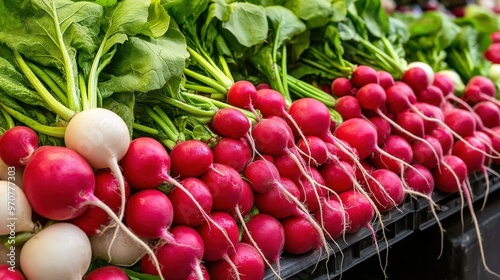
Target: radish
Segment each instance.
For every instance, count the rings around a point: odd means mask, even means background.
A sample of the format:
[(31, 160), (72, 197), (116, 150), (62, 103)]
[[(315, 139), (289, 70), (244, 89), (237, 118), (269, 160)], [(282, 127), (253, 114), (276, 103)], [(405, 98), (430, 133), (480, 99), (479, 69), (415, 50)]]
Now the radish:
[(431, 195), (434, 189), (435, 185), (433, 176), (430, 170), (424, 166), (419, 164), (414, 163), (416, 164), (412, 164), (413, 168), (407, 168), (404, 172), (403, 177), (403, 181), (406, 186), (412, 190), (423, 194), (429, 196)]
[(450, 109), (445, 112), (445, 117), (444, 121), (447, 126), (451, 129), (453, 133), (456, 138), (460, 139), (459, 137), (464, 138), (462, 137), (472, 136), (475, 129), (475, 121), (471, 114), (467, 111), (463, 109), (455, 108), (454, 109)]
[(32, 232), (35, 230), (36, 226), (32, 219), (32, 208), (22, 189), (12, 182), (0, 180), (0, 219), (5, 220), (5, 225), (0, 228), (0, 235), (9, 235), (9, 244), (11, 244), (11, 238), (15, 238), (16, 232)]
[(388, 169), (398, 174), (402, 174), (402, 173), (408, 166), (411, 162), (414, 156), (412, 148), (410, 144), (404, 138), (397, 135), (390, 135), (380, 149), (386, 153), (381, 153), (377, 151), (373, 153), (372, 163), (375, 167)]
[(305, 136), (309, 135), (313, 135), (322, 138), (329, 132), (331, 122), (330, 113), (328, 109), (324, 104), (317, 100), (312, 98), (302, 98), (293, 102), (288, 109), (288, 112), (302, 132)]
[[(452, 155), (456, 156), (462, 159), (466, 166), (469, 173), (476, 171), (480, 171), (485, 172), (484, 168), (484, 164), (485, 158), (484, 154), (486, 150), (486, 146), (475, 136), (468, 136), (462, 140), (456, 141), (452, 148)], [(470, 147), (471, 145), (477, 149), (471, 149)], [(464, 144), (466, 140), (470, 145)]]
[(177, 175), (183, 178), (192, 177), (196, 177), (200, 176), (208, 170), (213, 165), (213, 154), (211, 148), (206, 143), (199, 140), (186, 140), (175, 145), (170, 152), (171, 168), (171, 173)]
[(279, 221), (271, 216), (266, 214), (258, 214), (254, 216), (246, 223), (247, 231), (243, 232), (242, 239), (241, 241), (252, 245), (262, 252), (266, 260), (271, 263), (279, 263), (279, 259), (284, 247), (285, 237), (284, 229)]
[(167, 196), (161, 191), (154, 189), (149, 189), (140, 191), (131, 196), (126, 205), (125, 214), (125, 219), (127, 224), (133, 232), (142, 238), (151, 239), (163, 239), (170, 243), (176, 242), (174, 240), (168, 231), (173, 221), (173, 207)]
[[(265, 271), (265, 265), (262, 258), (254, 247), (246, 243), (240, 242), (235, 245), (235, 252), (229, 257), (211, 264), (207, 269), (211, 279), (234, 279), (245, 280), (264, 279)], [(236, 266), (237, 271), (233, 270)]]
[(395, 84), (394, 77), (388, 72), (383, 70), (379, 70), (378, 72), (377, 70), (378, 78), (378, 83), (385, 89), (386, 89), (394, 85)]
[(316, 167), (323, 164), (328, 160), (329, 156), (328, 148), (325, 142), (320, 138), (316, 136), (309, 135), (304, 138), (300, 139), (297, 143), (297, 147), (302, 153), (302, 157), (307, 164), (307, 165)]
[(358, 65), (354, 70), (352, 73), (350, 80), (353, 86), (358, 89), (367, 84), (374, 83), (378, 83), (378, 74), (376, 70), (371, 67), (363, 65)]
[(422, 117), (418, 114), (410, 110), (409, 110), (398, 113), (394, 121), (402, 128), (400, 129), (395, 129), (394, 133), (402, 137), (409, 142), (411, 142), (416, 139), (422, 139), (425, 133), (424, 121)]
[(84, 279), (87, 280), (128, 280), (129, 278), (127, 274), (121, 269), (115, 266), (107, 265), (109, 266), (104, 266), (96, 269), (90, 272)]
[[(203, 260), (208, 261), (214, 261), (222, 259), (227, 259), (234, 251), (239, 238), (238, 227), (235, 220), (228, 214), (224, 212), (212, 212), (211, 215), (212, 219), (219, 227), (215, 227), (209, 223), (205, 222), (196, 228), (196, 230), (203, 240), (204, 248)], [(221, 229), (225, 231), (224, 233)], [(228, 238), (225, 237), (226, 234)]]
[(14, 126), (3, 133), (0, 138), (0, 157), (5, 164), (19, 169), (23, 168), (27, 162), (39, 145), (39, 140), (38, 136), (34, 130), (25, 126)]
[(352, 179), (356, 178), (354, 167), (350, 164), (344, 161), (340, 161), (338, 162), (333, 162), (327, 163), (322, 165), (319, 170), (321, 175), (325, 182), (325, 184), (328, 188), (337, 193), (353, 189), (354, 183)]
[(392, 132), (392, 128), (389, 122), (383, 118), (379, 116), (375, 116), (368, 119), (375, 126), (377, 133), (377, 145), (382, 145)]
[(428, 86), (433, 84), (434, 80), (434, 72), (432, 68), (427, 64), (423, 62), (412, 62), (408, 64), (407, 69), (403, 75), (402, 81), (406, 83), (417, 93), (426, 89)]
[(254, 194), (249, 184), (245, 181), (243, 181), (243, 186), (241, 195), (236, 206), (229, 211), (229, 212), (234, 218), (238, 217), (238, 212), (243, 217), (244, 217), (250, 214), (254, 206)]
[(358, 155), (359, 155), (359, 159), (364, 159), (371, 155), (376, 148), (377, 140), (377, 133), (375, 128), (372, 124), (365, 120), (361, 118), (353, 118), (343, 122), (335, 129), (334, 134), (336, 137), (347, 142), (352, 148), (356, 150)]
[[(100, 169), (95, 174), (95, 184), (94, 195), (108, 206), (117, 214), (121, 205), (120, 189), (119, 182), (109, 169)], [(108, 224), (110, 220), (110, 218), (107, 213), (98, 207), (90, 206), (83, 214), (68, 221), (69, 222), (76, 225), (86, 233), (89, 237), (100, 232), (102, 227)], [(126, 200), (130, 197), (130, 189), (127, 181), (123, 179), (124, 181)]]
[(346, 96), (340, 97), (336, 102), (334, 109), (341, 115), (343, 120), (347, 120), (348, 119), (357, 117), (361, 117), (362, 111), (361, 112), (361, 107), (358, 100), (353, 96), (348, 95)]
[(86, 234), (76, 226), (68, 223), (55, 223), (43, 229), (25, 243), (21, 252), (20, 259), (21, 269), (27, 279), (34, 280), (45, 280), (62, 279), (82, 279), (89, 267), (91, 262), (91, 246), (88, 238)]
[[(199, 208), (193, 202), (183, 191), (175, 187), (168, 195), (168, 197), (171, 202), (173, 213), (173, 224), (179, 225), (196, 226), (202, 223), (205, 219)], [(184, 178), (180, 183), (194, 198), (202, 208), (205, 213), (210, 213), (212, 209), (212, 196), (210, 190), (206, 184), (198, 178)]]
[(270, 190), (277, 184), (279, 176), (279, 172), (272, 162), (260, 159), (262, 160), (256, 160), (250, 163), (245, 169), (244, 173), (244, 177), (248, 180), (252, 190), (258, 193), (264, 193)]
[(311, 223), (310, 221), (304, 218), (296, 216), (293, 216), (286, 218), (281, 221), (284, 231), (285, 235), (284, 252), (291, 254), (302, 254), (308, 252), (312, 250), (321, 248), (321, 244), (320, 233), (316, 229)]
[[(397, 114), (408, 109), (413, 104), (418, 100), (412, 88), (406, 84), (401, 82), (397, 82), (394, 86), (390, 87), (385, 90), (386, 96), (386, 104), (387, 108), (390, 113)], [(382, 94), (378, 88), (376, 88), (380, 95)], [(378, 107), (374, 108), (377, 109)]]
[(200, 179), (207, 185), (212, 195), (212, 211), (226, 211), (231, 209), (237, 204), (240, 196), (241, 196), (243, 181), (238, 172), (233, 167), (215, 163)]
[[(99, 258), (113, 265), (129, 267), (134, 265), (147, 253), (143, 246), (128, 235), (121, 227), (116, 232), (117, 226), (113, 224), (105, 228), (99, 233), (90, 237), (90, 241), (91, 245), (93, 258)], [(147, 239), (141, 238), (142, 241), (147, 244), (152, 244), (152, 241)]]
[(291, 180), (282, 176), (280, 179), (281, 189), (276, 187), (264, 193), (255, 193), (255, 203), (260, 213), (268, 214), (278, 219), (284, 218), (300, 213), (300, 209), (298, 208), (297, 204), (292, 201), (281, 193), (285, 190), (291, 196), (295, 197), (295, 199), (299, 199), (300, 193), (298, 186)]
[(259, 110), (263, 117), (266, 118), (272, 116), (285, 117), (286, 109), (286, 103), (285, 99), (282, 94), (275, 90), (271, 89), (261, 89), (257, 91), (256, 99), (253, 102), (254, 108)]
[[(452, 79), (447, 75), (440, 72), (436, 72), (434, 76), (434, 81), (432, 85), (438, 87), (443, 95), (443, 97), (449, 96), (450, 94), (454, 94), (455, 89), (455, 85)], [(459, 80), (460, 82), (461, 84), (461, 80)], [(460, 79), (459, 76), (458, 79)]]
[(237, 109), (233, 108), (222, 108), (217, 111), (213, 117), (212, 121), (212, 125), (220, 136), (238, 139), (244, 137), (249, 133), (251, 127), (251, 123), (247, 116), (243, 113)]
[(267, 118), (262, 120), (253, 128), (252, 132), (252, 136), (255, 142), (255, 146), (258, 151), (263, 154), (268, 154), (272, 156), (278, 155), (282, 153), (289, 144), (291, 142), (293, 142), (293, 135), (290, 135), (287, 126), (277, 118)]
[(473, 108), (474, 112), (479, 116), (482, 122), (485, 127), (490, 128), (500, 125), (500, 109), (498, 106), (491, 102), (487, 101), (481, 101), (477, 103), (473, 106)]
[(371, 227), (369, 223), (375, 217), (375, 212), (369, 199), (365, 195), (358, 191), (354, 190), (351, 190), (340, 193), (339, 196), (340, 200), (343, 205), (345, 210), (347, 214), (346, 226), (346, 233), (351, 234), (357, 232), (362, 228), (366, 226)]
[(212, 149), (213, 157), (213, 162), (223, 164), (229, 166), (233, 168), (238, 172), (242, 172), (246, 166), (252, 159), (252, 150), (246, 139), (241, 138), (239, 139), (225, 138), (221, 139)]
[[(210, 280), (210, 277), (207, 270), (205, 265), (202, 264), (204, 263), (200, 263), (199, 266), (199, 270), (197, 269), (193, 271), (186, 277), (182, 280)], [(200, 271), (201, 269), (201, 274), (200, 276)]]
[(397, 207), (403, 203), (405, 195), (404, 191), (403, 184), (400, 178), (397, 174), (390, 170), (384, 169), (379, 169), (371, 172), (372, 178), (368, 179), (367, 187), (368, 191), (379, 211), (383, 213), (391, 210)]
[(437, 106), (441, 106), (443, 102), (445, 102), (443, 91), (438, 87), (434, 85), (430, 85), (424, 90), (416, 94), (417, 101), (426, 103)]
[(277, 168), (279, 173), (281, 177), (284, 177), (294, 181), (298, 179), (301, 175), (300, 167), (299, 166), (294, 159), (292, 154), (290, 153), (281, 153), (273, 158), (273, 162), (275, 167)]
[[(185, 226), (178, 226), (171, 229), (172, 238), (176, 241), (172, 243), (163, 243), (158, 246), (155, 251), (155, 254), (161, 265), (161, 272), (165, 279), (180, 280), (188, 276), (194, 271), (196, 271), (201, 280), (202, 274), (200, 265), (201, 259), (204, 254), (204, 243), (201, 236), (197, 232), (195, 229)], [(141, 271), (148, 274), (157, 275), (157, 271), (147, 255), (141, 261)]]
[(466, 85), (464, 92), (463, 99), (469, 102), (476, 103), (482, 101), (491, 101), (499, 104), (498, 100), (495, 99), (496, 93), (496, 88), (494, 83), (489, 78), (482, 76), (475, 76), (470, 78)]
[(327, 198), (322, 199), (320, 208), (316, 210), (313, 214), (316, 218), (320, 222), (326, 233), (326, 235), (330, 240), (334, 240), (342, 236), (345, 232), (346, 226), (346, 213), (344, 210), (343, 205), (339, 202), (337, 198), (325, 197)]
[[(459, 92), (463, 92), (465, 86), (457, 72), (453, 70), (442, 70), (437, 73), (438, 74), (444, 78), (444, 77), (452, 83), (454, 91), (448, 91), (448, 92), (441, 87), (445, 96), (446, 97), (453, 96), (453, 94), (450, 94), (455, 91)], [(436, 83), (437, 87), (438, 86), (440, 84)]]
[[(428, 169), (433, 169), (438, 165), (441, 160), (443, 155), (443, 151), (442, 146), (438, 139), (430, 135), (425, 135), (424, 138), (432, 147), (432, 149), (427, 145), (422, 142), (415, 141), (411, 144), (411, 148), (413, 152), (413, 163), (422, 165)], [(437, 157), (433, 154), (436, 153)]]
[(451, 153), (451, 149), (453, 145), (454, 142), (453, 135), (450, 131), (450, 130), (446, 129), (443, 127), (439, 126), (430, 133), (429, 135), (433, 137), (438, 140), (441, 145), (443, 153), (443, 155), (447, 155)]
[[(93, 170), (83, 157), (73, 150), (64, 147), (52, 146), (42, 146), (37, 149), (25, 167), (24, 178), (24, 191), (29, 202), (35, 212), (46, 218), (56, 220), (68, 220), (76, 217), (80, 215), (91, 205), (99, 207), (103, 210), (132, 238), (141, 244), (150, 255), (154, 255), (149, 246), (132, 233), (121, 221), (121, 219), (104, 203), (95, 197), (93, 193), (95, 186), (95, 180)], [(126, 197), (122, 196), (122, 202)]]
[(325, 185), (325, 182), (319, 171), (313, 167), (308, 167), (308, 176), (301, 175), (295, 182), (299, 188), (300, 195), (300, 199), (307, 208), (309, 212), (317, 209), (320, 205), (321, 198), (325, 197), (327, 193), (327, 189)]
[(227, 100), (228, 104), (235, 106), (239, 108), (250, 110), (255, 112), (253, 105), (253, 101), (256, 99), (257, 91), (256, 87), (249, 81), (242, 80), (240, 81), (236, 81), (229, 89), (227, 93)]
[(5, 280), (24, 280), (26, 279), (22, 273), (18, 270), (14, 268), (13, 268), (7, 264), (0, 264), (0, 279)]
[(333, 80), (331, 86), (331, 93), (337, 97), (342, 97), (348, 95), (354, 95), (352, 83), (351, 82), (348, 78), (344, 77), (338, 77)]

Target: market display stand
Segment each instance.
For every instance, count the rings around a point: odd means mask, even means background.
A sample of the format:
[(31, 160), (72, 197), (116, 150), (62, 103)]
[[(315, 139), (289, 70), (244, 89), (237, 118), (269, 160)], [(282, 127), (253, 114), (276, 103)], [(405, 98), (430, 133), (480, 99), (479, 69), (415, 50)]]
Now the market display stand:
[[(329, 257), (322, 251), (318, 250), (298, 256), (283, 254), (280, 263), (281, 278), (296, 280), (307, 279), (383, 279), (381, 263), (385, 264), (388, 251), (387, 273), (398, 273), (391, 268), (404, 267), (399, 264), (403, 260), (408, 259), (407, 264), (411, 263), (411, 256), (415, 256), (419, 260), (426, 260), (433, 264), (440, 264), (434, 270), (438, 269), (442, 273), (451, 272), (457, 266), (453, 273), (462, 273), (464, 277), (446, 278), (431, 278), (427, 276), (423, 278), (418, 274), (413, 273), (402, 277), (390, 277), (390, 279), (488, 279), (486, 278), (469, 278), (465, 275), (468, 271), (474, 275), (485, 272), (479, 258), (474, 259), (474, 269), (467, 267), (472, 260), (459, 257), (462, 249), (460, 242), (464, 242), (463, 238), (467, 239), (468, 245), (477, 250), (477, 237), (473, 228), (467, 218), (468, 208), (463, 206), (461, 197), (458, 193), (452, 194), (446, 194), (435, 192), (432, 198), (439, 206), (438, 217), (447, 231), (445, 249), (442, 256), (438, 259), (441, 243), (436, 221), (430, 210), (429, 204), (424, 198), (414, 199), (409, 197), (403, 205), (383, 215), (384, 230), (382, 230), (379, 223), (375, 222), (373, 226), (378, 240), (375, 244), (370, 230), (365, 228), (355, 234), (346, 235), (345, 239), (339, 239), (330, 244), (333, 250)], [(488, 208), (481, 212), (479, 210), (486, 192), (485, 178), (480, 175), (474, 174), (469, 178), (472, 188), (478, 217), (485, 218), (493, 207), (500, 208), (500, 180), (493, 175), (489, 176), (490, 186), (487, 204)], [(498, 238), (492, 238), (493, 242), (498, 240), (495, 255), (486, 257), (494, 262), (491, 267), (494, 271), (496, 266), (500, 270), (500, 232), (496, 232)], [(483, 236), (496, 234), (486, 226), (482, 230)], [(420, 272), (429, 271), (430, 267), (423, 267), (416, 263), (414, 267)], [(268, 268), (265, 279), (277, 279)], [(412, 241), (420, 234), (428, 235), (420, 242)], [(355, 276), (349, 278), (349, 275), (356, 275), (360, 273), (367, 273), (371, 278)], [(497, 210), (499, 216), (497, 230), (500, 230), (500, 210)], [(462, 227), (462, 212), (466, 222)]]

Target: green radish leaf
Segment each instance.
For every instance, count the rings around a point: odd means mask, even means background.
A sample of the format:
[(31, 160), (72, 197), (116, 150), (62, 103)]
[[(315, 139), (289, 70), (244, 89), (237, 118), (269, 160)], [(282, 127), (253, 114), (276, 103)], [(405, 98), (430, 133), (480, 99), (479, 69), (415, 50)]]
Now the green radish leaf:
[(286, 1), (285, 7), (289, 9), (300, 19), (304, 21), (309, 29), (320, 27), (326, 25), (329, 21), (332, 16), (333, 9), (331, 7), (332, 5), (330, 0), (292, 0), (290, 1)]
[(291, 11), (285, 7), (277, 6), (266, 7), (266, 13), (274, 34), (275, 40), (275, 44), (274, 48), (279, 48), (293, 38), (301, 33), (306, 31), (306, 27), (304, 23)]
[(248, 47), (261, 43), (266, 39), (268, 31), (268, 24), (264, 7), (248, 3), (240, 2), (229, 3), (230, 14), (229, 19), (225, 20), (220, 19), (222, 22), (222, 27), (233, 34), (241, 45)]
[(120, 116), (124, 121), (126, 123), (129, 130), (129, 134), (132, 135), (133, 129), (132, 127), (134, 122), (134, 113), (135, 99), (135, 95), (125, 92), (115, 93), (110, 97), (103, 100), (103, 108), (106, 108), (114, 112)]

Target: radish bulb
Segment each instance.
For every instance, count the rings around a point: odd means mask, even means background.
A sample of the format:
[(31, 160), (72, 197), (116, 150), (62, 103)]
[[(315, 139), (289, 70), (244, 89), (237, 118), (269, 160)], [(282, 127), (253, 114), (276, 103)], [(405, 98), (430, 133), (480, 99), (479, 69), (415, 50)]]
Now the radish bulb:
[(22, 189), (12, 182), (4, 181), (0, 181), (0, 220), (6, 221), (7, 226), (0, 227), (0, 235), (4, 235), (13, 234), (13, 232), (33, 231), (36, 225), (32, 220), (32, 209)]

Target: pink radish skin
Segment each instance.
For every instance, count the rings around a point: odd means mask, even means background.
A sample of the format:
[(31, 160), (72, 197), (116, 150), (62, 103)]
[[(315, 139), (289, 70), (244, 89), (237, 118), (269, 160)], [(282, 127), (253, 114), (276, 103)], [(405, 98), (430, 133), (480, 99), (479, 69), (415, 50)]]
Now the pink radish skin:
[(395, 135), (390, 135), (386, 140), (384, 144), (381, 148), (383, 151), (400, 160), (395, 160), (395, 159), (379, 152), (375, 152), (372, 161), (373, 165), (378, 168), (383, 168), (388, 169), (400, 175), (402, 171), (408, 167), (402, 163), (410, 164), (412, 160), (414, 155), (410, 144), (403, 138), (399, 136)]
[(285, 149), (290, 141), (294, 142), (293, 141), (293, 136), (289, 135), (287, 127), (281, 122), (276, 119), (270, 118), (261, 120), (253, 129), (252, 132), (252, 136), (255, 142), (255, 146), (257, 150), (261, 153), (266, 154), (273, 156), (281, 154)]
[[(236, 279), (245, 280), (264, 279), (265, 269), (264, 261), (256, 249), (252, 246), (246, 243), (241, 242), (235, 245), (235, 253), (228, 257), (237, 269), (235, 273), (233, 266), (226, 260), (220, 260), (208, 266), (208, 271), (211, 279)], [(238, 272), (238, 276), (234, 275)]]
[(368, 119), (375, 126), (377, 133), (377, 145), (382, 145), (385, 141), (391, 134), (392, 130), (392, 128), (389, 122), (383, 118), (379, 116), (375, 116)]
[(426, 134), (430, 134), (433, 130), (439, 127), (441, 125), (437, 122), (431, 120), (436, 120), (440, 122), (444, 122), (444, 114), (441, 108), (427, 103), (426, 103), (419, 102), (415, 103), (413, 109), (412, 107), (413, 112), (417, 112), (421, 113), (426, 117), (431, 119), (425, 120), (422, 116), (420, 117), (424, 119), (424, 126), (425, 132)]
[(388, 72), (383, 70), (379, 70), (378, 72), (377, 70), (378, 78), (378, 83), (385, 89), (386, 89), (394, 85), (395, 84), (394, 77)]
[(207, 268), (201, 263), (200, 262), (199, 267), (200, 267), (201, 275), (196, 275), (200, 273), (199, 271), (193, 271), (186, 277), (181, 280), (210, 280), (210, 277)]
[[(212, 212), (211, 217), (216, 224), (220, 226), (220, 229), (207, 223), (203, 223), (195, 229), (203, 240), (204, 248), (203, 260), (208, 261), (216, 261), (221, 259), (234, 253), (234, 250), (239, 238), (238, 227), (234, 218), (224, 212)], [(228, 238), (226, 238), (222, 230), (224, 230)]]
[[(265, 193), (260, 193), (255, 194), (255, 203), (260, 213), (268, 214), (278, 219), (286, 218), (292, 215), (298, 214), (300, 211), (295, 203), (287, 198), (282, 192), (279, 188), (274, 188), (269, 191)], [(300, 192), (298, 186), (291, 180), (287, 178), (280, 178), (281, 187), (289, 193), (294, 197), (298, 199), (300, 198)]]
[(385, 106), (386, 101), (387, 97), (385, 90), (380, 85), (371, 83), (373, 84), (368, 84), (360, 88), (357, 93), (356, 97), (360, 105), (364, 109), (371, 110), (375, 111)]
[(386, 90), (386, 98), (387, 102), (386, 104), (388, 111), (394, 114), (397, 114), (408, 109), (410, 105), (415, 103), (417, 100), (416, 96), (412, 88), (407, 85), (400, 82), (391, 87)]
[(361, 117), (362, 112), (361, 109), (359, 102), (356, 98), (356, 97), (348, 95), (349, 96), (344, 96), (337, 99), (334, 109), (341, 115), (343, 120), (346, 120), (352, 118)]
[[(119, 209), (121, 206), (121, 199), (119, 183), (115, 176), (111, 173), (109, 169), (100, 169), (95, 174), (95, 186), (94, 195), (112, 209), (117, 214)], [(71, 223), (75, 224), (81, 229), (90, 237), (101, 232), (101, 227), (109, 223), (110, 218), (106, 212), (99, 208), (91, 205), (83, 214), (69, 221)], [(124, 180), (126, 200), (128, 200), (130, 196), (130, 189), (126, 180)]]
[(213, 167), (206, 172), (200, 179), (206, 184), (209, 189), (212, 196), (213, 205), (212, 208), (213, 211), (227, 211), (234, 207), (238, 202), (242, 189), (243, 181), (239, 173), (234, 168), (221, 164), (213, 164)]
[[(276, 168), (277, 168), (279, 173), (281, 177), (284, 177), (294, 181), (299, 179), (298, 178), (301, 176), (301, 172), (299, 167), (295, 161), (294, 161), (291, 153), (282, 153), (282, 154), (275, 156), (273, 161)], [(292, 153), (296, 153), (296, 156), (301, 156), (292, 150), (291, 151)]]
[(451, 149), (454, 141), (453, 136), (450, 131), (442, 127), (439, 127), (435, 129), (428, 135), (432, 136), (438, 140), (441, 145), (443, 153), (443, 155), (447, 155), (451, 153)]
[(266, 82), (261, 82), (259, 83), (255, 86), (257, 90), (264, 89), (270, 89), (272, 88), (270, 84)]
[(339, 194), (340, 199), (342, 203), (347, 214), (347, 223), (346, 233), (351, 234), (359, 231), (364, 227), (368, 226), (370, 222), (375, 216), (375, 211), (367, 197), (361, 193), (355, 190), (350, 190)]
[(356, 150), (351, 147), (347, 142), (340, 139), (338, 139), (339, 143), (340, 141), (344, 147), (345, 147), (346, 151), (351, 152), (351, 156), (350, 157), (348, 153), (346, 153), (338, 147), (338, 146), (328, 142), (326, 142), (330, 156), (329, 161), (334, 161), (338, 160), (347, 162), (350, 164), (354, 164), (354, 158), (358, 160), (359, 156)]
[(236, 206), (229, 211), (229, 212), (236, 220), (238, 215), (237, 212), (238, 210), (243, 217), (244, 217), (249, 214), (250, 214), (253, 208), (254, 204), (254, 194), (249, 184), (245, 181), (243, 181), (243, 186), (241, 195), (239, 200)]
[(300, 199), (305, 205), (309, 211), (313, 211), (319, 208), (321, 198), (326, 196), (326, 190), (321, 186), (326, 186), (323, 178), (317, 169), (313, 167), (309, 167), (307, 172), (311, 178), (305, 178), (305, 176), (299, 177), (298, 181), (295, 181), (299, 189), (300, 195)]
[(414, 67), (409, 69), (403, 74), (402, 81), (408, 84), (416, 93), (420, 92), (424, 90), (430, 85), (434, 82), (430, 81), (425, 70), (422, 69), (418, 67)]
[[(500, 151), (500, 126), (498, 126), (491, 128), (492, 129), (488, 132), (488, 136), (490, 137), (492, 149), (498, 151)], [(500, 165), (500, 159), (496, 158), (492, 158), (492, 163), (498, 165)]]
[(2, 134), (0, 138), (0, 157), (5, 164), (20, 169), (24, 167), (29, 159), (38, 147), (39, 145), (39, 139), (37, 133), (31, 128), (24, 126), (16, 126), (9, 129)]
[(471, 114), (467, 111), (462, 109), (454, 108), (456, 109), (450, 109), (445, 112), (445, 117), (444, 121), (447, 126), (457, 134), (462, 137), (472, 136), (475, 130), (475, 121)]
[(14, 268), (14, 270), (10, 265), (6, 264), (0, 264), (0, 279), (5, 280), (26, 280), (26, 279), (22, 273), (18, 270)]
[(168, 242), (175, 242), (168, 231), (173, 221), (173, 207), (171, 202), (165, 194), (158, 190), (154, 189), (149, 189), (140, 191), (131, 196), (127, 202), (125, 212), (125, 220), (130, 229), (140, 237), (150, 239), (164, 239)]
[[(181, 280), (188, 276), (193, 271), (199, 268), (199, 264), (204, 253), (204, 244), (202, 238), (193, 228), (185, 226), (178, 226), (171, 229), (172, 238), (176, 241), (173, 243), (164, 243), (158, 246), (155, 251), (155, 254), (159, 261), (162, 269), (161, 273), (165, 279)], [(148, 256), (144, 256), (141, 260), (140, 266), (143, 273), (154, 275), (158, 275)]]
[(297, 148), (303, 153), (302, 157), (306, 163), (310, 166), (316, 167), (323, 164), (328, 160), (329, 156), (328, 148), (325, 142), (320, 138), (316, 136), (305, 136), (305, 138), (300, 139), (297, 143)]
[(284, 252), (291, 254), (302, 254), (321, 247), (321, 240), (318, 232), (308, 220), (304, 218), (295, 216), (291, 216), (281, 221), (285, 234)]
[(317, 100), (312, 98), (302, 98), (293, 102), (289, 107), (288, 112), (293, 119), (301, 130), (304, 135), (310, 135), (317, 136), (321, 138), (326, 135), (329, 131), (331, 122), (330, 113), (328, 109), (324, 104)]
[[(413, 152), (413, 163), (422, 165), (428, 169), (432, 169), (436, 167), (442, 158), (443, 154), (442, 146), (438, 139), (434, 137), (429, 135), (424, 136), (425, 141), (432, 146), (433, 150), (426, 144), (420, 141), (415, 141), (411, 143), (411, 147)], [(434, 153), (435, 151), (438, 157), (436, 157)]]
[[(467, 167), (464, 161), (458, 157), (453, 155), (445, 155), (442, 160), (446, 164), (442, 164), (440, 169), (436, 168), (432, 171), (435, 183), (435, 188), (440, 191), (447, 193), (453, 193), (458, 191), (462, 184), (467, 178), (468, 172)], [(458, 182), (455, 179), (455, 175), (457, 176)]]
[(449, 95), (454, 93), (455, 89), (455, 87), (451, 79), (447, 76), (443, 74), (437, 73), (436, 74), (435, 72), (433, 85), (441, 89), (442, 92), (445, 97)]
[(491, 79), (483, 76), (473, 76), (467, 83), (464, 92), (463, 98), (470, 102), (475, 103), (486, 100), (490, 100), (495, 97), (496, 93), (496, 89), (494, 84)]
[(83, 279), (88, 280), (128, 280), (129, 278), (128, 276), (123, 270), (116, 266), (105, 266), (94, 270), (90, 273)]
[(241, 241), (252, 245), (254, 241), (260, 251), (261, 250), (266, 260), (271, 263), (279, 263), (279, 259), (284, 248), (285, 236), (284, 230), (280, 222), (275, 218), (266, 214), (258, 214), (254, 216), (246, 223), (250, 236), (244, 231)]
[(405, 195), (404, 191), (403, 184), (399, 176), (395, 172), (385, 169), (379, 169), (372, 172), (371, 174), (373, 178), (368, 178), (368, 192), (380, 212), (383, 213), (387, 212), (395, 208), (403, 203)]
[(434, 189), (435, 185), (433, 176), (430, 170), (424, 166), (419, 164), (412, 164), (413, 168), (407, 168), (404, 172), (403, 176), (403, 180), (406, 186), (410, 189), (425, 195), (430, 196)]
[(340, 237), (344, 234), (346, 223), (346, 215), (342, 205), (340, 203), (337, 198), (333, 199), (328, 197), (321, 200), (321, 212), (319, 208), (313, 213), (314, 217), (320, 222), (326, 233), (326, 235), (330, 240), (334, 240)]
[(350, 95), (354, 95), (353, 88), (351, 81), (345, 77), (338, 77), (332, 81), (331, 90), (331, 91), (336, 97), (340, 97)]
[(226, 138), (222, 138), (212, 149), (213, 157), (213, 162), (226, 165), (232, 167), (238, 172), (242, 172), (246, 166), (252, 159), (252, 151), (246, 139), (241, 138), (239, 139)]
[(480, 117), (484, 126), (490, 128), (500, 125), (500, 108), (495, 104), (491, 102), (487, 101), (481, 101), (474, 105), (473, 109), (476, 114)]
[(372, 124), (365, 120), (360, 118), (354, 118), (343, 122), (338, 126), (334, 132), (334, 135), (338, 138), (347, 142), (350, 146), (356, 150), (358, 154), (360, 159), (364, 159), (371, 155), (376, 148), (377, 140), (377, 133), (375, 128)]
[(236, 81), (229, 89), (227, 93), (227, 101), (229, 104), (239, 108), (250, 110), (254, 110), (253, 104), (253, 100), (256, 100), (257, 91), (256, 87), (250, 82), (242, 80), (243, 81)]
[(367, 84), (374, 83), (378, 83), (378, 75), (377, 71), (370, 67), (368, 66), (360, 65), (355, 68), (353, 72), (350, 80), (353, 86), (358, 89)]
[(434, 85), (431, 85), (424, 90), (418, 93), (416, 96), (418, 102), (422, 102), (430, 104), (436, 106), (441, 106), (442, 103), (445, 102), (443, 91), (438, 87)]
[[(178, 225), (197, 226), (206, 220), (200, 210), (184, 192), (178, 188), (173, 188), (168, 197), (172, 204), (174, 216), (173, 217), (173, 224)], [(210, 213), (212, 209), (212, 196), (209, 189), (204, 182), (196, 178), (184, 178), (180, 183), (191, 194), (206, 213)]]
[(213, 154), (211, 148), (206, 143), (199, 140), (187, 140), (179, 143), (174, 146), (170, 153), (171, 169), (172, 174), (178, 175), (182, 178), (192, 177), (196, 177), (200, 176), (208, 170), (213, 165)]
[[(484, 169), (484, 165), (485, 157), (484, 153), (486, 150), (484, 143), (480, 141), (477, 137), (472, 136), (466, 137), (462, 140), (456, 141), (452, 148), (452, 155), (456, 156), (462, 159), (466, 165), (468, 172), (472, 172), (482, 170)], [(479, 150), (474, 150), (468, 145), (466, 145), (464, 141), (467, 141), (469, 144), (478, 149)]]
[(395, 129), (394, 133), (402, 137), (409, 142), (415, 141), (415, 136), (422, 138), (425, 133), (424, 121), (422, 117), (416, 113), (412, 111), (407, 110), (400, 113), (396, 116), (395, 121), (404, 131), (409, 132), (412, 136), (408, 135), (407, 133), (403, 133), (400, 129)]
[(284, 117), (286, 110), (285, 111), (286, 106), (286, 102), (282, 94), (275, 90), (271, 89), (262, 89), (257, 91), (256, 99), (253, 102), (254, 108), (259, 110), (264, 118), (271, 116)]
[(247, 116), (242, 112), (237, 109), (233, 108), (222, 108), (217, 111), (213, 117), (212, 121), (212, 125), (215, 129), (219, 135), (235, 139), (239, 139), (246, 136), (249, 131), (251, 127), (251, 123)]
[(260, 193), (264, 193), (272, 189), (276, 185), (279, 178), (280, 177), (278, 169), (272, 163), (265, 160), (257, 160), (250, 163), (246, 168), (244, 172), (244, 177), (248, 180), (253, 191)]
[(354, 187), (354, 183), (351, 178), (355, 179), (356, 175), (354, 169), (352, 165), (348, 163), (343, 161), (339, 161), (338, 163), (327, 163), (321, 166), (319, 170), (325, 182), (325, 185), (333, 191), (339, 193), (352, 189)]

